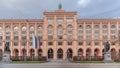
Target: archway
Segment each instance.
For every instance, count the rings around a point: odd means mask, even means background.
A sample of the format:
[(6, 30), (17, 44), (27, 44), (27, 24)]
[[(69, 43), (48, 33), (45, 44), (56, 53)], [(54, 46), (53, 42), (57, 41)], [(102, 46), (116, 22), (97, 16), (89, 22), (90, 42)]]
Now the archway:
[(14, 49), (14, 56), (17, 60), (19, 56), (18, 57), (19, 53), (18, 49)]
[(99, 56), (99, 49), (96, 48), (94, 51), (94, 57), (96, 60)]
[(53, 49), (49, 49), (48, 52), (48, 59), (53, 59)]
[(78, 57), (82, 58), (83, 56), (83, 49), (80, 48), (78, 51)]
[(91, 49), (89, 47), (86, 51), (86, 59), (91, 59)]
[(2, 58), (3, 52), (2, 54), (2, 49), (0, 49), (0, 60), (2, 60)]
[(57, 57), (58, 59), (62, 59), (63, 57), (63, 50), (62, 49), (58, 49), (57, 53)]
[(42, 53), (43, 53), (42, 49), (38, 49), (38, 58), (42, 57)]
[(34, 49), (30, 49), (30, 58), (33, 60), (35, 56), (35, 52)]
[(27, 55), (27, 50), (26, 49), (22, 49), (22, 58), (25, 62)]
[(111, 50), (111, 55), (112, 59), (116, 59), (116, 51), (113, 47)]
[(72, 58), (72, 52), (73, 54), (72, 49), (69, 48), (67, 51), (67, 58), (70, 59)]

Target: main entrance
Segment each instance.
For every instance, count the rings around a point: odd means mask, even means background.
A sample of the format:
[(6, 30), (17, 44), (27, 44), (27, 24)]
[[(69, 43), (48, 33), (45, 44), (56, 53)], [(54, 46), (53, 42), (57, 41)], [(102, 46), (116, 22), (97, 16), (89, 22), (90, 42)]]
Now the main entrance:
[(58, 49), (57, 53), (57, 57), (58, 59), (62, 59), (63, 57), (63, 50), (62, 49)]
[(48, 52), (48, 59), (53, 59), (53, 49), (49, 49)]

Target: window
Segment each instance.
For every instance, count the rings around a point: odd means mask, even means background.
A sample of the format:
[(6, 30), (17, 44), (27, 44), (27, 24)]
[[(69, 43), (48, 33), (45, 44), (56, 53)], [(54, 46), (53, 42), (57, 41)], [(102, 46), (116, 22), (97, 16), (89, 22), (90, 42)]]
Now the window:
[(57, 18), (57, 22), (64, 22), (64, 19), (62, 18)]
[(40, 26), (38, 26), (38, 35), (41, 36), (42, 36), (42, 27)]
[(79, 30), (83, 28), (82, 25), (79, 25), (78, 27), (78, 31)]
[(95, 25), (94, 27), (95, 29), (99, 29), (99, 25)]
[(48, 42), (48, 45), (53, 45), (53, 42)]
[(112, 40), (116, 38), (115, 35), (111, 35), (111, 38)]
[(6, 34), (10, 34), (10, 26), (6, 26)]
[(58, 45), (62, 45), (62, 42), (58, 42)]
[(68, 40), (71, 40), (72, 39), (72, 35), (68, 35)]
[(73, 18), (68, 18), (65, 20), (69, 23), (70, 23), (74, 22)]
[(115, 34), (115, 30), (111, 30), (111, 34)]
[(115, 25), (111, 25), (111, 28), (116, 28)]
[(67, 28), (67, 32), (68, 34), (72, 34), (72, 26), (70, 24)]
[(94, 30), (95, 35), (96, 34), (99, 34), (99, 30)]
[(32, 25), (30, 28), (30, 34), (34, 34), (34, 27)]
[(107, 29), (107, 25), (103, 25), (102, 27), (103, 29)]
[(81, 40), (83, 39), (83, 36), (78, 36), (78, 39)]
[(22, 46), (26, 46), (26, 42), (22, 42)]
[(22, 34), (26, 34), (26, 27), (24, 25), (22, 28)]
[(86, 29), (91, 29), (91, 27), (92, 26), (88, 25), (87, 24)]
[(103, 35), (103, 41), (104, 39), (107, 40), (108, 39), (107, 35)]
[(94, 42), (95, 45), (99, 45), (99, 42)]
[(83, 30), (78, 30), (78, 34), (82, 34), (83, 32)]
[(22, 36), (22, 40), (26, 40), (26, 36)]
[(53, 26), (49, 25), (48, 28), (48, 35), (53, 35)]
[(48, 18), (47, 21), (50, 22), (54, 22), (54, 19), (52, 18)]
[(115, 45), (115, 42), (111, 42), (111, 45)]
[(91, 39), (91, 36), (86, 36), (86, 39), (89, 40)]
[(95, 41), (96, 40), (99, 40), (99, 36), (94, 36)]
[(78, 42), (78, 43), (80, 46), (83, 45), (83, 42)]
[(31, 42), (29, 42), (30, 46), (32, 46), (34, 44)]
[(59, 25), (57, 29), (58, 29), (58, 35), (62, 35), (63, 33), (63, 29), (61, 25)]
[(53, 40), (53, 36), (51, 35), (49, 35), (48, 38), (48, 40)]
[(2, 42), (0, 42), (0, 46), (2, 46)]
[(2, 36), (0, 36), (0, 40), (2, 40)]
[(32, 40), (32, 36), (30, 36), (30, 40)]
[(107, 34), (107, 30), (102, 30), (103, 35), (104, 34)]
[(6, 40), (10, 40), (10, 36), (6, 36)]
[(18, 36), (14, 36), (14, 40), (18, 40), (19, 39)]
[(60, 41), (62, 39), (62, 35), (59, 35), (58, 38)]
[(86, 33), (89, 34), (91, 33), (91, 30), (86, 30)]
[(72, 45), (72, 42), (68, 42), (68, 45)]
[(91, 44), (91, 42), (86, 42), (86, 45), (90, 46)]
[(14, 34), (18, 34), (18, 30), (19, 31), (17, 26), (15, 27), (14, 28)]
[(0, 27), (0, 34), (2, 34), (2, 27)]
[(14, 42), (14, 46), (18, 46), (18, 42)]

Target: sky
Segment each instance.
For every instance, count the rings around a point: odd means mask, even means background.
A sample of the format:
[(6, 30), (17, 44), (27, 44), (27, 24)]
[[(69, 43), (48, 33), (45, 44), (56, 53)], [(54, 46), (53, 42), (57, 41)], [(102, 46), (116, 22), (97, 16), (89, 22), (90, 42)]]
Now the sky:
[(66, 11), (77, 11), (77, 18), (105, 18), (120, 18), (120, 0), (0, 0), (0, 19), (42, 19), (43, 17), (43, 13), (44, 11), (48, 11), (48, 12), (52, 11), (52, 12), (58, 9), (58, 4), (61, 3), (62, 5), (62, 9)]

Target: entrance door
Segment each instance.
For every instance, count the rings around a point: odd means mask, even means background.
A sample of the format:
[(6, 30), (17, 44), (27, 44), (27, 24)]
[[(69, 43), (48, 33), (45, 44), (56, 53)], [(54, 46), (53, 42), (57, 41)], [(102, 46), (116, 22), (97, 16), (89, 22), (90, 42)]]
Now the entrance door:
[(72, 58), (72, 49), (68, 49), (67, 52), (67, 58), (70, 59)]
[(48, 59), (53, 59), (53, 49), (49, 49), (48, 52)]
[(58, 59), (62, 59), (63, 57), (63, 50), (62, 49), (58, 49), (57, 53), (57, 57)]

